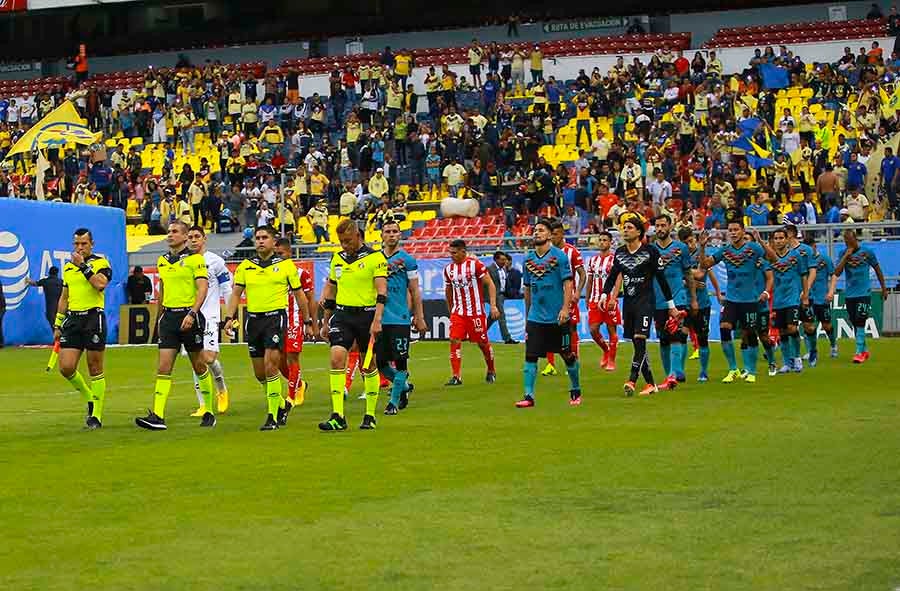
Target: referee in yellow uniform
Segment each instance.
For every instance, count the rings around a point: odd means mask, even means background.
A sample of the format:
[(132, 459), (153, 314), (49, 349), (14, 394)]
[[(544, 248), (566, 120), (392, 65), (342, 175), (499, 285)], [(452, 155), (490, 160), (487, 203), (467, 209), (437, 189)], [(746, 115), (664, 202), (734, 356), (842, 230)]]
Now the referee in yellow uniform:
[[(344, 412), (344, 393), (345, 371), (348, 351), (356, 344), (360, 354), (364, 358), (375, 337), (381, 332), (384, 307), (387, 300), (387, 260), (381, 252), (372, 249), (364, 243), (355, 222), (346, 218), (340, 222), (337, 228), (338, 237), (343, 250), (334, 254), (330, 264), (329, 277), (322, 294), (323, 314), (322, 337), (330, 340), (330, 387), (333, 411), (329, 419), (319, 424), (322, 431), (341, 431), (347, 428)], [(366, 412), (360, 429), (374, 429), (376, 425), (375, 417), (380, 381), (373, 353), (368, 365), (362, 368), (366, 397)]]
[(202, 416), (200, 427), (215, 427), (216, 419), (212, 411), (213, 379), (202, 356), (205, 319), (200, 311), (208, 290), (207, 266), (203, 255), (190, 252), (188, 245), (189, 225), (180, 221), (169, 223), (167, 238), (169, 253), (158, 258), (157, 267), (160, 282), (159, 287), (157, 328), (159, 339), (158, 372), (156, 381), (153, 408), (146, 416), (134, 419), (137, 426), (150, 430), (166, 430), (165, 407), (171, 388), (171, 372), (182, 345), (187, 352), (198, 381), (206, 412)]
[[(107, 328), (104, 310), (104, 291), (112, 276), (112, 271), (108, 260), (93, 253), (94, 242), (91, 232), (84, 227), (74, 231), (72, 256), (63, 269), (63, 287), (54, 324), (54, 338), (60, 343), (59, 362), (60, 372), (83, 396), (87, 404), (86, 428), (93, 430), (101, 427), (106, 385), (104, 374), (104, 357)], [(86, 359), (91, 381), (90, 387), (78, 369), (82, 351), (86, 351)]]
[[(264, 386), (268, 403), (268, 415), (260, 431), (276, 430), (285, 424), (293, 404), (283, 397), (280, 374), (281, 360), (286, 330), (286, 304), (289, 291), (302, 311), (307, 309), (307, 299), (302, 289), (296, 267), (290, 259), (282, 259), (275, 254), (276, 232), (271, 226), (260, 226), (255, 230), (256, 257), (243, 260), (235, 271), (233, 292), (226, 308), (225, 331), (232, 331), (241, 295), (246, 292), (246, 310), (245, 335), (256, 379)], [(306, 319), (304, 333), (311, 334), (311, 318)]]

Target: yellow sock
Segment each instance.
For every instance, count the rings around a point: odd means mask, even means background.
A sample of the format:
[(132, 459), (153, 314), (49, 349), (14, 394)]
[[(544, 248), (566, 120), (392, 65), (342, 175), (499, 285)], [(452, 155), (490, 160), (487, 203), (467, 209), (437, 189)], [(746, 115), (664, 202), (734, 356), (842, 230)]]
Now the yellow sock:
[(366, 414), (374, 416), (376, 411), (380, 385), (380, 378), (378, 370), (374, 369), (369, 373), (363, 373), (366, 398)]
[(85, 402), (90, 402), (92, 397), (92, 393), (91, 389), (88, 385), (83, 376), (77, 369), (72, 375), (66, 378), (73, 387), (82, 394)]
[(165, 409), (167, 401), (171, 388), (171, 381), (172, 379), (170, 375), (163, 375), (161, 374), (157, 376), (155, 388), (155, 392), (153, 408), (153, 412), (159, 417), (164, 419)]
[(344, 403), (343, 392), (345, 381), (345, 370), (341, 369), (330, 369), (330, 386), (333, 409), (333, 412), (343, 417), (344, 415)]
[(104, 374), (102, 373), (96, 376), (91, 376), (91, 385), (92, 395), (91, 399), (93, 403), (92, 416), (102, 421), (102, 415), (104, 406), (106, 386), (106, 382)]
[(268, 412), (274, 417), (276, 417), (283, 403), (281, 378), (278, 374), (267, 378), (265, 386), (268, 406)]
[(209, 370), (208, 370), (198, 377), (199, 389), (204, 402), (205, 411), (212, 413), (214, 412), (213, 399), (213, 388), (214, 388), (212, 375)]

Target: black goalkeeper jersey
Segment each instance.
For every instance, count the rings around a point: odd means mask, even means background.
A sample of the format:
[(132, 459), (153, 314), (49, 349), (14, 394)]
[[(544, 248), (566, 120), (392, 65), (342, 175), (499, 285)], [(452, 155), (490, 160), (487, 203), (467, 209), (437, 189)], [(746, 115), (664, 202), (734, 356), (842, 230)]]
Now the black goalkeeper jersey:
[(652, 245), (643, 244), (634, 252), (630, 252), (627, 246), (621, 246), (615, 252), (613, 263), (604, 287), (604, 293), (610, 294), (618, 277), (622, 275), (622, 292), (625, 306), (642, 308), (646, 306), (653, 310), (655, 306), (655, 296), (653, 284), (655, 278), (666, 300), (671, 300), (672, 296), (670, 287), (664, 276), (664, 271), (660, 264), (660, 256), (658, 250)]

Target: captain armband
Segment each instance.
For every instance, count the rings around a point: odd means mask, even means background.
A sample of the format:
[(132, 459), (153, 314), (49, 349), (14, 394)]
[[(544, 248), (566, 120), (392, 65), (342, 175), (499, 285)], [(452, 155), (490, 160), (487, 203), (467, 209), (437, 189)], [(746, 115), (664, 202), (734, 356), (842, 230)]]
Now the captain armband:
[(387, 300), (387, 296), (384, 294), (378, 294), (376, 298), (376, 304), (382, 304), (382, 305), (386, 304)]

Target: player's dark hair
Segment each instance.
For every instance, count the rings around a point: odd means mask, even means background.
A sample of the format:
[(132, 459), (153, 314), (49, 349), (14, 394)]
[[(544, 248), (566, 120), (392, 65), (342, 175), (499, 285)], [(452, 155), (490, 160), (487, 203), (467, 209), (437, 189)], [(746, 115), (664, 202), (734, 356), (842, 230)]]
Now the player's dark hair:
[(280, 237), (282, 238), (277, 239), (275, 243), (276, 247), (286, 247), (291, 248), (292, 245), (290, 239), (289, 239), (285, 237)]
[(452, 248), (461, 248), (465, 250), (467, 247), (466, 248), (466, 243), (464, 240), (460, 239), (454, 239), (454, 240), (450, 242), (449, 247)]
[(86, 228), (82, 227), (80, 228), (79, 228), (74, 231), (74, 235), (79, 237), (87, 235), (88, 238), (93, 241), (93, 237), (91, 231)]
[(604, 230), (600, 232), (599, 231), (598, 236), (604, 236), (608, 238), (609, 238), (611, 242), (613, 239), (612, 233), (606, 230)]
[(642, 240), (644, 237), (646, 229), (640, 218), (636, 215), (626, 215), (621, 218), (621, 223), (623, 227), (626, 223), (634, 226), (637, 230)]
[(505, 252), (500, 250), (499, 250), (494, 253), (493, 258), (495, 261), (499, 258), (502, 258), (507, 256)]
[(194, 225), (189, 228), (189, 231), (195, 231), (200, 233), (200, 234), (205, 236), (205, 231), (201, 226), (197, 225)]
[(564, 229), (564, 226), (561, 221), (560, 221), (556, 219), (551, 219), (553, 220), (548, 220), (549, 223), (548, 228), (552, 231), (554, 231), (560, 229)]
[(346, 218), (339, 222), (336, 228), (336, 233), (340, 234), (346, 233), (348, 230), (355, 229), (358, 233), (359, 228), (354, 220)]
[(267, 233), (271, 238), (276, 238), (277, 234), (275, 230), (272, 226), (268, 225), (261, 225), (256, 228), (254, 234), (261, 232)]
[(670, 225), (674, 222), (668, 214), (658, 214), (653, 218), (653, 222), (654, 224), (660, 220), (664, 220), (670, 224)]
[(738, 217), (728, 221), (728, 224), (735, 224), (739, 225), (742, 229), (745, 227), (744, 221), (742, 217)]
[(780, 233), (784, 234), (787, 239), (787, 237), (788, 233), (785, 228), (779, 228), (775, 230), (771, 234), (770, 238), (774, 238), (776, 234)]
[(545, 226), (549, 231), (553, 231), (553, 221), (549, 218), (538, 218), (538, 220), (534, 223), (534, 227), (541, 225)]
[(785, 224), (784, 229), (786, 235), (797, 236), (798, 234), (798, 229), (796, 225), (790, 224)]
[(681, 241), (685, 241), (693, 235), (693, 231), (689, 228), (683, 228), (678, 231), (678, 239)]
[(807, 232), (807, 233), (804, 237), (804, 238), (803, 242), (808, 245), (811, 246), (815, 246), (816, 242), (815, 237), (812, 232)]
[(385, 219), (382, 223), (381, 229), (384, 230), (385, 227), (391, 225), (396, 225), (399, 231), (399, 221), (392, 216), (390, 216)]

